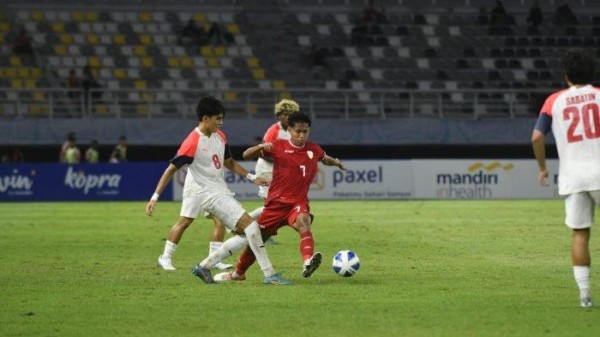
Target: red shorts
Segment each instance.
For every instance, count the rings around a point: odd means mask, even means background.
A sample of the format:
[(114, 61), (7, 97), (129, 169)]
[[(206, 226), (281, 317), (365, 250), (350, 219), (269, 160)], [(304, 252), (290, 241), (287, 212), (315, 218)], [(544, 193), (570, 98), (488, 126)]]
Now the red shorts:
[(281, 227), (287, 225), (292, 225), (300, 214), (305, 213), (309, 214), (312, 220), (312, 215), (310, 215), (310, 210), (308, 202), (303, 202), (291, 204), (272, 202), (266, 205), (262, 213), (257, 220), (260, 227), (261, 231), (266, 231), (273, 235), (277, 235), (277, 230)]

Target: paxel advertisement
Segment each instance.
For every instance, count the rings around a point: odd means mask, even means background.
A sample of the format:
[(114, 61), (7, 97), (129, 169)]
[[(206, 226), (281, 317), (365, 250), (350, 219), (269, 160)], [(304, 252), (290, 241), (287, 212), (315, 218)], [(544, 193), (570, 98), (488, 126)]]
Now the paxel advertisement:
[[(145, 200), (150, 198), (158, 180), (166, 168), (165, 163), (122, 163), (116, 164), (101, 163), (97, 164), (36, 164), (0, 165), (0, 200), (7, 201), (67, 201), (90, 200)], [(168, 186), (160, 197), (167, 200), (172, 199), (172, 189)]]
[[(326, 166), (322, 164), (319, 165), (319, 170), (310, 188), (309, 198), (314, 199), (407, 199), (413, 197), (412, 173), (410, 161), (395, 160), (381, 161), (350, 161), (343, 161), (348, 171), (342, 171), (335, 167)], [(240, 200), (259, 199), (258, 192), (258, 187), (249, 181), (225, 169), (225, 179), (230, 190), (236, 193), (235, 197)], [(176, 200), (181, 200), (182, 190), (186, 172), (184, 167), (175, 175), (173, 187), (173, 195)], [(249, 171), (254, 172), (255, 161), (238, 162)]]
[(537, 180), (538, 168), (535, 160), (511, 160), (504, 159), (484, 160), (475, 159), (471, 160), (416, 160), (412, 161), (415, 188), (415, 198), (436, 199), (497, 199), (520, 198), (557, 198), (558, 166), (558, 160), (550, 160), (546, 163), (550, 171), (550, 175), (547, 180), (548, 186), (541, 186)]

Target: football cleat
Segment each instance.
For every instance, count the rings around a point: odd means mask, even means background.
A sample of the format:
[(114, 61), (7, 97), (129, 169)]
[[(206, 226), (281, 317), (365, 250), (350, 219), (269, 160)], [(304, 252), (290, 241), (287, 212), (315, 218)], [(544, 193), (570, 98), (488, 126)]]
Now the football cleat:
[(162, 267), (164, 270), (168, 271), (172, 271), (176, 270), (176, 269), (172, 263), (172, 260), (169, 258), (163, 258), (161, 254), (158, 258), (157, 262), (157, 266)]
[(585, 297), (580, 299), (580, 307), (585, 308), (592, 308), (594, 305), (591, 297)]
[(215, 282), (223, 282), (238, 281), (242, 281), (246, 280), (246, 276), (244, 275), (239, 275), (233, 271), (231, 272), (223, 272), (215, 275), (213, 278)]
[(192, 268), (192, 274), (198, 277), (203, 281), (208, 284), (210, 284), (215, 283), (215, 282), (212, 277), (210, 269), (201, 267), (200, 265), (197, 265)]
[(233, 265), (231, 264), (227, 264), (220, 262), (219, 262), (212, 267), (213, 268), (221, 270), (227, 270), (233, 268)]
[(319, 267), (321, 263), (322, 257), (321, 253), (317, 252), (313, 254), (313, 255), (306, 265), (304, 265), (304, 269), (302, 272), (302, 276), (306, 278), (310, 277)]
[(278, 273), (277, 273), (263, 279), (263, 284), (268, 285), (291, 285), (293, 281), (285, 279)]

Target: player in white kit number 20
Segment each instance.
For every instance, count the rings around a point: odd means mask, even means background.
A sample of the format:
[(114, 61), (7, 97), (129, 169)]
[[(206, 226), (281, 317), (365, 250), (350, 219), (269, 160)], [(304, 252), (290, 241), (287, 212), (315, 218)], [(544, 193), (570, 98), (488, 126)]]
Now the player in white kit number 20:
[(546, 99), (532, 134), (533, 149), (539, 167), (538, 180), (544, 186), (549, 173), (546, 165), (545, 136), (551, 129), (554, 136), (559, 157), (559, 171), (558, 188), (559, 194), (565, 196), (565, 223), (572, 231), (572, 260), (574, 277), (580, 292), (580, 307), (591, 308), (593, 304), (590, 288), (590, 253), (589, 249), (590, 229), (594, 221), (594, 209), (600, 202), (600, 89), (591, 85), (595, 73), (594, 58), (587, 52), (581, 49), (569, 49), (563, 58), (562, 64), (568, 88), (555, 92)]

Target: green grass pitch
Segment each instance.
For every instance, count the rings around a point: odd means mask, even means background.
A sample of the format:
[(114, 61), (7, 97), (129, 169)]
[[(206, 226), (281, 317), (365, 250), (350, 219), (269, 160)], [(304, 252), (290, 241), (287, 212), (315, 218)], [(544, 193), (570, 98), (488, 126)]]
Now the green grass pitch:
[[(512, 200), (505, 201), (313, 201), (311, 205), (316, 218), (313, 227), (317, 250), (324, 254), (323, 266), (309, 279), (302, 278), (297, 233), (284, 227), (277, 238), (280, 244), (266, 246), (276, 269), (295, 282), (291, 287), (264, 286), (258, 267), (252, 266), (246, 281), (232, 284), (206, 285), (190, 274), (190, 267), (207, 254), (211, 222), (200, 218), (186, 232), (174, 257), (178, 271), (169, 273), (158, 269), (155, 264), (169, 230), (178, 215), (180, 203), (160, 202), (153, 217), (144, 216), (144, 202), (47, 203), (0, 203), (0, 336), (287, 336), (600, 336), (600, 308), (586, 310), (578, 307), (578, 296), (570, 265), (570, 232), (563, 224), (563, 201)], [(361, 258), (361, 270), (352, 278), (338, 277), (330, 267), (335, 251), (352, 248)], [(592, 291), (600, 301), (598, 270), (592, 269)], [(600, 257), (600, 241), (592, 234), (592, 257)], [(247, 210), (258, 206), (258, 202), (245, 202)]]

